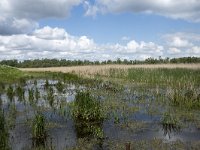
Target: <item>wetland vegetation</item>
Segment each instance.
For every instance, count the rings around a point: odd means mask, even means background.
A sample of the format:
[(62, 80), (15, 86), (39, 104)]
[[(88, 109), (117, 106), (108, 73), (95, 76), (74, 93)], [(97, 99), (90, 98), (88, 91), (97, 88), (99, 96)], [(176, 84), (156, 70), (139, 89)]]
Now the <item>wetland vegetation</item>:
[(0, 149), (5, 150), (11, 149), (16, 150), (27, 149), (34, 150), (38, 149), (47, 150), (58, 150), (97, 149), (107, 150), (112, 149), (125, 149), (130, 146), (131, 149), (142, 149), (146, 150), (151, 149), (199, 149), (200, 145), (200, 69), (177, 68), (173, 69), (167, 68), (132, 68), (122, 69), (112, 68), (105, 71), (95, 73), (91, 76), (82, 76), (82, 74), (54, 72), (22, 72), (16, 68), (0, 65), (0, 145)]

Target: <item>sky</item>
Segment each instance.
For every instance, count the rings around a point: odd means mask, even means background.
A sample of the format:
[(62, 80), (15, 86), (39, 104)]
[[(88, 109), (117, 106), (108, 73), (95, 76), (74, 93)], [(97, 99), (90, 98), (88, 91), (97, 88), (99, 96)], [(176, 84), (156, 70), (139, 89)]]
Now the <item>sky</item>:
[(76, 59), (93, 61), (98, 60), (115, 60), (118, 58), (132, 60), (143, 60), (147, 58), (159, 58), (160, 55), (163, 59), (167, 57), (172, 58), (193, 56), (200, 57), (200, 0), (124, 0), (0, 0), (0, 60), (7, 59), (16, 59), (21, 60), (49, 58), (66, 59), (72, 60)]

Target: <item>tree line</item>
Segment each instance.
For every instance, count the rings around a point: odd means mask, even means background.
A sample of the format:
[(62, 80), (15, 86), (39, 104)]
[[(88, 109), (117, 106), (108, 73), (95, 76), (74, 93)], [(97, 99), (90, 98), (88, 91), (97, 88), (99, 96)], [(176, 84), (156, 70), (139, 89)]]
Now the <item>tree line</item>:
[(154, 58), (150, 58), (143, 60), (129, 60), (125, 59), (123, 60), (119, 58), (116, 60), (97, 61), (81, 60), (75, 60), (57, 59), (39, 59), (29, 60), (19, 61), (15, 59), (11, 60), (4, 60), (0, 61), (0, 65), (6, 65), (14, 67), (23, 68), (29, 68), (48, 67), (52, 67), (69, 66), (73, 66), (92, 65), (113, 64), (128, 64), (126, 65), (133, 64), (159, 64), (176, 63), (174, 64), (181, 63), (200, 63), (200, 57), (190, 57), (172, 58), (163, 58), (159, 57), (158, 59)]

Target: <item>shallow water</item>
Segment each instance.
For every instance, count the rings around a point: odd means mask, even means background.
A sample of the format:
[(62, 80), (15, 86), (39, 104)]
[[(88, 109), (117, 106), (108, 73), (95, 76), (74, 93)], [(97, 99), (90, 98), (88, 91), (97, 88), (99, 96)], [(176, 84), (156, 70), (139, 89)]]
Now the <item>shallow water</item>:
[[(86, 86), (80, 85), (78, 86), (76, 85), (64, 83), (64, 89), (62, 93), (58, 92), (55, 85), (59, 82), (56, 80), (49, 80), (49, 87), (53, 88), (53, 94), (55, 99), (53, 104), (54, 108), (51, 107), (47, 99), (48, 92), (45, 88), (45, 84), (46, 80), (37, 80), (37, 84), (38, 85), (34, 84), (34, 80), (28, 80), (23, 87), (25, 91), (25, 100), (21, 101), (15, 96), (13, 100), (12, 104), (5, 93), (1, 94), (2, 104), (2, 108), (8, 117), (11, 110), (11, 105), (15, 105), (16, 111), (16, 116), (11, 120), (14, 120), (14, 127), (9, 130), (11, 147), (14, 150), (31, 149), (32, 145), (32, 139), (31, 134), (30, 121), (34, 116), (36, 112), (35, 108), (39, 108), (43, 110), (43, 113), (47, 121), (48, 125), (48, 129), (47, 133), (48, 135), (46, 143), (48, 147), (52, 147), (58, 150), (69, 148), (76, 146), (77, 142), (77, 133), (75, 128), (74, 123), (70, 116), (68, 112), (68, 108), (66, 104), (73, 102), (75, 98), (77, 90), (87, 90)], [(114, 124), (113, 116), (104, 121), (102, 127), (104, 134), (105, 142), (107, 139), (112, 140), (117, 140), (125, 142), (135, 140), (142, 140), (161, 139), (165, 142), (169, 142), (173, 141), (180, 140), (184, 142), (193, 141), (200, 141), (200, 130), (191, 122), (185, 122), (186, 127), (182, 127), (178, 132), (170, 128), (166, 135), (161, 122), (162, 114), (168, 109), (164, 106), (157, 104), (155, 95), (153, 93), (155, 90), (152, 89), (141, 92), (132, 89), (128, 86), (124, 86), (124, 89), (114, 94), (112, 90), (111, 92), (115, 99), (124, 103), (129, 107), (136, 107), (139, 109), (133, 113), (129, 111), (126, 115), (128, 121), (142, 123), (137, 128), (132, 130), (128, 127), (122, 128), (121, 126), (126, 123), (123, 119), (123, 115), (119, 117), (120, 124)], [(39, 89), (40, 97), (34, 106), (30, 104), (29, 99), (29, 95), (28, 90), (33, 89), (34, 92), (37, 87), (38, 91)], [(107, 101), (107, 96), (93, 93), (93, 96), (96, 96), (98, 100), (103, 101)], [(94, 88), (91, 90), (105, 90), (103, 85), (97, 88), (99, 89)], [(159, 112), (154, 114), (148, 113), (150, 109)], [(18, 85), (12, 84), (14, 90)], [(160, 93), (165, 93), (162, 88)], [(120, 109), (118, 116), (121, 112)], [(61, 107), (63, 107), (61, 111)]]

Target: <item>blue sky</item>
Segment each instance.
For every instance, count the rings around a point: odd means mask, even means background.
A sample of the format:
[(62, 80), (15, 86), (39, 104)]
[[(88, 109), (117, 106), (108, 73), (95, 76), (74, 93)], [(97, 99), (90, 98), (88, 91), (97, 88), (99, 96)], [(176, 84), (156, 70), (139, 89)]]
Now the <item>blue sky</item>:
[(12, 0), (2, 0), (0, 3), (0, 33), (0, 59), (21, 59), (52, 58), (79, 59), (100, 60), (115, 59), (119, 58), (124, 59), (145, 59), (149, 57), (158, 58), (159, 56), (166, 57), (176, 57), (195, 56), (200, 57), (200, 2), (183, 0), (182, 1), (162, 0), (143, 0), (139, 1), (133, 0), (102, 0), (56, 0), (17, 0), (13, 2)]
[(131, 12), (127, 12), (118, 14), (114, 14), (98, 15), (94, 17), (84, 15), (85, 10), (84, 10), (83, 6), (79, 6), (74, 8), (69, 16), (65, 18), (57, 19), (53, 18), (45, 19), (39, 21), (40, 27), (49, 26), (54, 27), (58, 27), (63, 28), (71, 34), (77, 36), (86, 35), (93, 38), (96, 42), (101, 43), (115, 43), (120, 41), (122, 37), (127, 36), (125, 37), (133, 38), (140, 41), (142, 40), (146, 41), (150, 41), (152, 40), (156, 41), (160, 41), (160, 36), (164, 34), (178, 32), (187, 32), (200, 33), (200, 23), (196, 23), (187, 21), (180, 19), (176, 19), (176, 20), (169, 18), (153, 14), (152, 15), (141, 13), (136, 14)]

